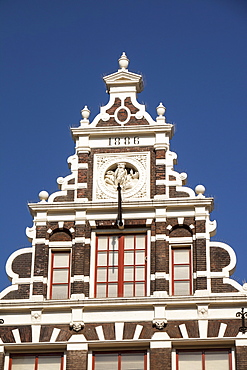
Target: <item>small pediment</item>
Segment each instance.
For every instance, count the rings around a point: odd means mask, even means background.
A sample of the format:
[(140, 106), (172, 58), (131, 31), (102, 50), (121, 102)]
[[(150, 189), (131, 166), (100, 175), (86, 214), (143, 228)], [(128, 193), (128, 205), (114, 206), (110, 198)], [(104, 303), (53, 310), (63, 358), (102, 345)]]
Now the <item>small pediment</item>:
[(129, 86), (136, 86), (136, 90), (139, 94), (143, 89), (143, 80), (141, 75), (130, 72), (126, 69), (119, 69), (118, 71), (103, 78), (105, 83), (106, 83), (108, 93), (111, 87), (124, 86), (124, 85)]

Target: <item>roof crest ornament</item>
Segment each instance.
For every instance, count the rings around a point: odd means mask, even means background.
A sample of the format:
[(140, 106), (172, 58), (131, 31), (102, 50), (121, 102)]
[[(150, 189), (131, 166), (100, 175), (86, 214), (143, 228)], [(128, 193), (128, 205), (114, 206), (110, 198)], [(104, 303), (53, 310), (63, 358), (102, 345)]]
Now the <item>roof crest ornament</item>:
[(119, 65), (120, 69), (124, 70), (128, 68), (129, 60), (127, 57), (125, 52), (124, 51), (118, 61), (119, 63)]

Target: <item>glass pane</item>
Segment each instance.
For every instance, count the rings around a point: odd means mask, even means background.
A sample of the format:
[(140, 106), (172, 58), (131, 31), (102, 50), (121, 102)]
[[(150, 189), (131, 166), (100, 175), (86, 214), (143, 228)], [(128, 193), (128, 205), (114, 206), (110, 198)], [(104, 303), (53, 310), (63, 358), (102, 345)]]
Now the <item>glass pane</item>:
[(118, 370), (118, 355), (116, 354), (95, 354), (95, 370)]
[(118, 250), (118, 236), (113, 236), (109, 238), (109, 249), (112, 250)]
[(178, 282), (174, 282), (174, 295), (190, 295), (190, 282), (184, 281), (180, 281)]
[(124, 297), (132, 297), (134, 296), (133, 289), (133, 284), (131, 283), (124, 283)]
[(207, 351), (205, 354), (206, 366), (205, 369), (208, 370), (216, 370), (214, 369), (221, 370), (229, 370), (229, 357), (228, 352), (222, 351), (217, 351), (211, 352)]
[(99, 252), (98, 255), (98, 266), (106, 266), (107, 264), (107, 253), (105, 252)]
[(189, 279), (190, 277), (190, 268), (189, 266), (185, 266), (177, 265), (178, 266), (174, 266), (174, 278), (175, 280), (184, 279)]
[(145, 249), (145, 235), (136, 235), (136, 249)]
[[(202, 356), (201, 352), (179, 352), (179, 370), (202, 370)], [(215, 369), (219, 370), (217, 368), (217, 367)]]
[(57, 267), (68, 267), (69, 265), (69, 253), (61, 253), (57, 252), (55, 253), (54, 254), (54, 263), (53, 261), (54, 265), (52, 266)]
[(125, 235), (124, 242), (124, 248), (127, 249), (134, 249), (134, 236), (132, 235)]
[(145, 262), (145, 251), (138, 250), (140, 251), (136, 251), (136, 264), (144, 264)]
[(144, 296), (145, 294), (145, 284), (143, 283), (136, 283), (135, 286), (135, 296)]
[(189, 257), (190, 255), (190, 249), (175, 249), (173, 250), (174, 254), (174, 262), (175, 264), (180, 263), (189, 263), (190, 261)]
[(116, 251), (111, 251), (113, 252), (109, 252), (109, 266), (117, 266), (118, 264), (118, 252)]
[(128, 353), (130, 354), (122, 354), (121, 359), (121, 370), (144, 370), (144, 356), (143, 354), (133, 353), (134, 354)]
[(98, 298), (102, 298), (106, 297), (106, 284), (98, 284), (97, 286), (96, 297)]
[(116, 293), (118, 293), (117, 290), (118, 287), (117, 284), (109, 284), (108, 287), (108, 297), (117, 297), (118, 294)]
[(61, 366), (61, 357), (59, 356), (40, 356), (38, 362), (38, 370), (60, 370)]
[(64, 270), (60, 269), (62, 270), (58, 269), (60, 270), (53, 270), (53, 283), (67, 283), (68, 281), (68, 269)]
[(108, 271), (108, 280), (109, 282), (114, 281), (118, 281), (118, 268), (114, 267), (110, 267)]
[(137, 282), (139, 280), (145, 280), (145, 267), (143, 267), (139, 266), (141, 267), (136, 267), (136, 278)]
[(35, 358), (34, 356), (22, 356), (18, 357), (14, 357), (12, 360), (12, 366), (11, 370), (34, 370)]
[(107, 276), (106, 274), (107, 270), (106, 268), (98, 268), (97, 273), (97, 281), (100, 282), (106, 282)]
[(98, 250), (107, 250), (108, 242), (108, 237), (106, 236), (101, 236), (99, 237), (98, 238)]
[(68, 285), (53, 285), (52, 288), (52, 299), (67, 299), (68, 297)]
[(132, 251), (125, 251), (124, 254), (124, 265), (133, 265), (134, 263), (134, 252)]
[(134, 267), (124, 267), (124, 281), (133, 281), (134, 279)]

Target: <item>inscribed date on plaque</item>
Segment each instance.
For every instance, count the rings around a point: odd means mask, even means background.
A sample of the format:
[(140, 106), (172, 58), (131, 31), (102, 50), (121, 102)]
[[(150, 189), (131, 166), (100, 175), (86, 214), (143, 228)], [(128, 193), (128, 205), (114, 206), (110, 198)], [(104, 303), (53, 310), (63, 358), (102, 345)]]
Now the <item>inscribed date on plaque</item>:
[(109, 146), (127, 145), (135, 145), (139, 144), (139, 137), (137, 136), (133, 136), (135, 137), (115, 137), (109, 138)]

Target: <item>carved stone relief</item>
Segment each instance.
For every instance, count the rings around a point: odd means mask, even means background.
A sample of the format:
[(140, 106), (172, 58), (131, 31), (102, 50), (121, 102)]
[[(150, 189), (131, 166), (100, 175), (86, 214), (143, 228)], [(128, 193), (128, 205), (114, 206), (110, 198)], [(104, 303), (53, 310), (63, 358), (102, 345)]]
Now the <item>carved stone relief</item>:
[(149, 153), (125, 153), (121, 154), (105, 154), (103, 155), (95, 154), (94, 163), (94, 199), (100, 199), (117, 198), (117, 187), (119, 183), (121, 187), (123, 199), (128, 198), (144, 198), (149, 196)]

